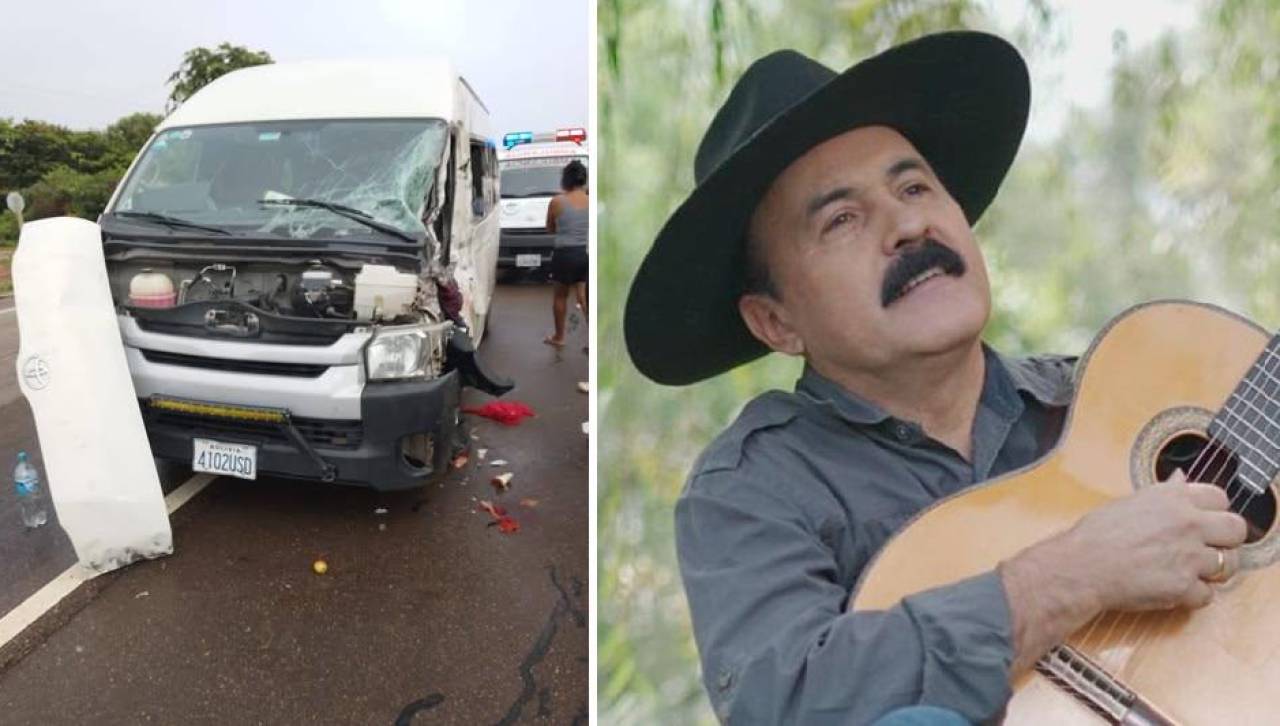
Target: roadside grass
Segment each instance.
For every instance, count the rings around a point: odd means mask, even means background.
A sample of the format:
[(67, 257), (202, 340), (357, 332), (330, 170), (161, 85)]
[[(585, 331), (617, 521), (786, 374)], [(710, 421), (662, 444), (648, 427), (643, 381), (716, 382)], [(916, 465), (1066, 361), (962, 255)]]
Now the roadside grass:
[(12, 293), (12, 282), (10, 270), (10, 262), (13, 252), (13, 247), (0, 243), (0, 295), (6, 295)]

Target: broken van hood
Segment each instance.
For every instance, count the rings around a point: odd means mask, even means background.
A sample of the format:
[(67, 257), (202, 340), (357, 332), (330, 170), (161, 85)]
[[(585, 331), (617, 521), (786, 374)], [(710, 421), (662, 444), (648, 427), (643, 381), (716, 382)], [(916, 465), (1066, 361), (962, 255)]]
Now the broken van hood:
[(184, 261), (223, 259), (254, 262), (296, 263), (301, 258), (325, 258), (340, 264), (345, 260), (356, 266), (367, 263), (393, 265), (419, 273), (426, 264), (421, 248), (410, 245), (387, 245), (363, 243), (298, 241), (280, 238), (183, 238), (143, 235), (118, 236), (104, 232), (103, 241), (107, 263), (149, 259)]

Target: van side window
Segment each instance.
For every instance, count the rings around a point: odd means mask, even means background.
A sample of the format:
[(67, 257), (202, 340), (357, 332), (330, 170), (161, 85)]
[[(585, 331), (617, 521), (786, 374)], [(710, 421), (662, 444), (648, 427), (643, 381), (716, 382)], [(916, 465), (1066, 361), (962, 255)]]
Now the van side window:
[(496, 149), (493, 145), (487, 145), (486, 150), (486, 171), (487, 175), (486, 180), (486, 197), (491, 208), (497, 204), (499, 196), (498, 185), (499, 176)]
[(478, 219), (486, 217), (493, 205), (489, 188), (489, 181), (493, 175), (489, 161), (488, 148), (484, 141), (472, 139), (470, 145), (470, 164), (472, 195), (472, 205), (473, 215)]

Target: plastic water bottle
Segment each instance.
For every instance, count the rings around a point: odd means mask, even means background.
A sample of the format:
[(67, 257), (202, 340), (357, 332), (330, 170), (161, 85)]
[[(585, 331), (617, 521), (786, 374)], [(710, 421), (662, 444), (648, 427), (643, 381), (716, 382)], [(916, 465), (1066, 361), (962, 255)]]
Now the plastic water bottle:
[(38, 528), (47, 522), (47, 512), (44, 493), (41, 487), (38, 471), (29, 461), (26, 451), (19, 451), (17, 458), (17, 462), (14, 468), (14, 479), (22, 520), (27, 528)]

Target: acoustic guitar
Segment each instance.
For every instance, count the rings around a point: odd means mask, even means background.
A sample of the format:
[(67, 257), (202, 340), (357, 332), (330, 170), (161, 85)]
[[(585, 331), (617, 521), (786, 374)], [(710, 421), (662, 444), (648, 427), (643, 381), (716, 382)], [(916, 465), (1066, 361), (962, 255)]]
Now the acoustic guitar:
[(850, 601), (852, 610), (885, 609), (908, 595), (987, 571), (1026, 547), (1070, 526), (1092, 509), (1164, 479), (1180, 467), (1193, 479), (1224, 486), (1235, 510), (1249, 521), (1249, 538), (1241, 550), (1241, 572), (1218, 586), (1214, 601), (1203, 609), (1101, 614), (1040, 660), (1035, 670), (1016, 679), (1005, 723), (1028, 724), (1280, 724), (1280, 567), (1272, 566), (1280, 555), (1280, 534), (1276, 525), (1276, 479), (1280, 469), (1280, 340), (1246, 319), (1208, 304), (1161, 302), (1134, 307), (1107, 324), (1078, 365), (1075, 395), (1057, 446), (1036, 463), (933, 504), (894, 536), (865, 570)]

